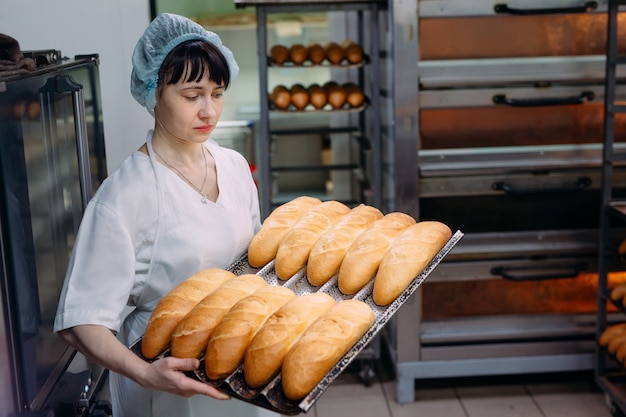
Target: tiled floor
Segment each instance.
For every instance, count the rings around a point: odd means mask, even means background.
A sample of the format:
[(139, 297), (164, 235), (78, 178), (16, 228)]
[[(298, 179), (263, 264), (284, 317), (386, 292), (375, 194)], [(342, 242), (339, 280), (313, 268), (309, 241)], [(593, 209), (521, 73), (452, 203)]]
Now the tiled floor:
[(395, 384), (392, 378), (385, 375), (384, 369), (377, 373), (370, 386), (366, 386), (359, 377), (357, 368), (352, 373), (349, 369), (334, 381), (306, 415), (314, 417), (336, 417), (347, 416), (370, 417), (611, 417), (611, 413), (605, 402), (605, 395), (594, 385), (592, 373), (557, 374), (522, 376), (470, 378), (429, 381), (416, 381), (416, 402), (408, 404), (398, 404), (395, 400)]

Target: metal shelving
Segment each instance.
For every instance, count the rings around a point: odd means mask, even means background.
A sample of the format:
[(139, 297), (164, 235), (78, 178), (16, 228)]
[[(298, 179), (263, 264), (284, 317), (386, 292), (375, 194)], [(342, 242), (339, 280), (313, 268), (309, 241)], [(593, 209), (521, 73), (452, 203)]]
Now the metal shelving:
[[(600, 215), (599, 253), (598, 268), (598, 299), (597, 335), (598, 339), (607, 326), (608, 319), (607, 308), (609, 290), (607, 283), (610, 270), (611, 260), (617, 256), (616, 246), (610, 242), (610, 234), (613, 227), (617, 224), (626, 225), (626, 200), (615, 199), (613, 191), (613, 179), (615, 168), (626, 167), (626, 153), (616, 149), (614, 141), (615, 137), (615, 119), (617, 114), (626, 113), (626, 103), (618, 98), (616, 92), (618, 83), (617, 72), (619, 66), (624, 67), (626, 63), (626, 56), (618, 53), (618, 35), (619, 13), (620, 6), (626, 5), (626, 0), (609, 0), (608, 5), (606, 62), (605, 75), (605, 97), (603, 151), (602, 172), (602, 191)], [(604, 348), (597, 347), (595, 374), (596, 382), (605, 393), (608, 405), (615, 416), (626, 416), (626, 372), (621, 364), (615, 362), (609, 357)]]

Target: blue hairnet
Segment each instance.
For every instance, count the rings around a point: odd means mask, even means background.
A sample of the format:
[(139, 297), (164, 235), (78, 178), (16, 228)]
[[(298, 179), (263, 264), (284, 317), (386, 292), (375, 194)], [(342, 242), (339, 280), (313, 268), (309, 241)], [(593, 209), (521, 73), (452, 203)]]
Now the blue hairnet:
[(216, 46), (225, 57), (229, 68), (231, 81), (235, 79), (239, 72), (239, 68), (231, 51), (223, 45), (218, 35), (205, 29), (200, 25), (184, 17), (175, 14), (163, 13), (156, 17), (146, 29), (144, 33), (137, 43), (132, 56), (131, 93), (136, 100), (150, 111), (154, 109), (156, 102), (156, 92), (159, 70), (164, 60), (171, 50), (181, 43), (190, 40), (205, 40)]

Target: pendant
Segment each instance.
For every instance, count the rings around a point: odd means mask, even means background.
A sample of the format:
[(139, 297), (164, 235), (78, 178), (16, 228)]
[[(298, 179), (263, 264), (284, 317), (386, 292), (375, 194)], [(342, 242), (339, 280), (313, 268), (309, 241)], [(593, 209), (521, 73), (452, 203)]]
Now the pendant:
[(206, 196), (204, 195), (202, 195), (201, 198), (201, 203), (206, 204), (208, 203), (208, 200)]

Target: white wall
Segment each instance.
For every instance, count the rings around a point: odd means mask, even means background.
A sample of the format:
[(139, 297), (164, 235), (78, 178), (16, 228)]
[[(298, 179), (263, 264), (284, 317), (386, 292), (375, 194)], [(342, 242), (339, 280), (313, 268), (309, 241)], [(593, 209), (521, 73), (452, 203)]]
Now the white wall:
[(87, 0), (0, 0), (0, 32), (17, 39), (22, 50), (60, 49), (64, 56), (72, 57), (77, 54), (98, 53), (100, 57), (100, 74), (104, 127), (109, 173), (113, 170), (124, 158), (143, 143), (147, 130), (153, 126), (153, 118), (130, 96), (129, 85), (131, 69), (130, 57), (135, 44), (150, 21), (149, 0), (109, 0), (105, 1)]

